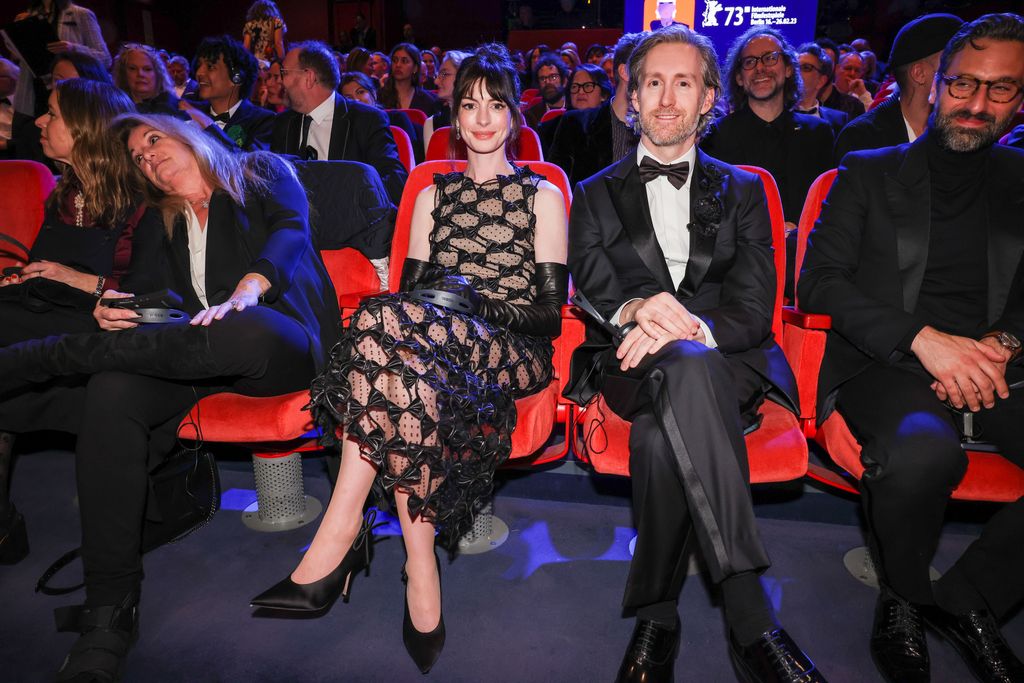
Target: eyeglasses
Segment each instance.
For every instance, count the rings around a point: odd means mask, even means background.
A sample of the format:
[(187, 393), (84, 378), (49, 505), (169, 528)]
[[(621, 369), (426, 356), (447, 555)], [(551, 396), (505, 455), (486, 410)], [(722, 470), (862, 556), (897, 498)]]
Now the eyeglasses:
[(285, 77), (290, 73), (297, 73), (299, 72), (308, 71), (309, 69), (302, 68), (290, 69), (281, 68), (280, 73), (281, 79)]
[(750, 56), (742, 58), (740, 63), (743, 70), (751, 70), (755, 68), (758, 62), (762, 62), (765, 67), (770, 67), (777, 64), (782, 54), (780, 51), (770, 51), (758, 56)]
[(585, 83), (573, 83), (569, 89), (571, 94), (576, 94), (581, 91), (588, 94), (598, 87), (597, 83), (591, 82)]
[(454, 77), (456, 73), (446, 70), (442, 70), (437, 73), (436, 79), (446, 79)]
[(975, 95), (981, 85), (985, 85), (987, 99), (995, 103), (1008, 103), (1015, 99), (1022, 91), (1022, 85), (1011, 81), (997, 81), (983, 80), (964, 75), (954, 75), (950, 76), (942, 76), (941, 80), (946, 84), (950, 96), (957, 99), (966, 99)]
[(807, 63), (802, 63), (804, 64), (800, 64), (799, 68), (802, 73), (807, 73), (816, 72), (820, 74), (824, 74), (825, 73), (824, 69), (818, 68), (811, 64)]
[(537, 81), (542, 84), (545, 83), (557, 83), (561, 81), (561, 75), (558, 73), (545, 76), (538, 76)]

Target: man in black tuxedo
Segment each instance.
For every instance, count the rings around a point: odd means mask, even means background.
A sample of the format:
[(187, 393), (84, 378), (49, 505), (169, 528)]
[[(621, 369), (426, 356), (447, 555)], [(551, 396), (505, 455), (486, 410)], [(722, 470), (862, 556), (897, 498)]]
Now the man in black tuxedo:
[(182, 99), (178, 106), (192, 117), (204, 130), (218, 138), (230, 148), (245, 151), (265, 150), (269, 148), (271, 134), (276, 116), (273, 112), (253, 104), (248, 99), (258, 76), (258, 65), (254, 57), (238, 41), (226, 36), (205, 38), (198, 47), (193, 66), (199, 88), (197, 94), (204, 101), (195, 106)]
[(341, 76), (331, 50), (322, 42), (310, 41), (294, 45), (282, 62), (282, 78), (286, 101), (291, 108), (278, 116), (273, 130), (271, 150), (278, 153), (296, 155), (309, 160), (348, 160), (369, 164), (377, 170), (393, 203), (398, 206), (408, 174), (399, 159), (396, 144), (389, 128), (388, 118), (383, 111), (346, 98), (336, 93)]
[(799, 69), (803, 87), (801, 97), (793, 109), (798, 113), (816, 117), (828, 122), (837, 136), (850, 120), (849, 114), (843, 111), (831, 109), (822, 105), (818, 98), (818, 93), (832, 80), (834, 65), (830, 56), (821, 46), (815, 43), (805, 43), (798, 48)]
[(775, 285), (770, 224), (763, 187), (758, 177), (708, 157), (694, 147), (700, 130), (706, 123), (720, 87), (717, 57), (709, 40), (681, 26), (655, 31), (638, 44), (630, 60), (630, 94), (642, 137), (634, 153), (576, 186), (570, 221), (569, 266), (576, 284), (602, 316), (619, 326), (625, 337), (616, 349), (604, 331), (588, 325), (588, 342), (576, 351), (567, 395), (584, 403), (600, 390), (612, 411), (632, 423), (630, 446), (634, 515), (638, 536), (623, 605), (637, 614), (637, 627), (618, 674), (618, 682), (671, 682), (679, 635), (677, 601), (686, 572), (686, 541), (695, 538), (714, 582), (722, 586), (731, 656), (750, 681), (824, 681), (819, 672), (775, 621), (757, 575), (770, 565), (757, 531), (748, 486), (748, 467), (743, 432), (766, 395), (794, 410), (796, 382), (770, 332)]
[(563, 168), (572, 184), (582, 181), (617, 160), (621, 159), (635, 148), (638, 138), (632, 126), (628, 122), (628, 61), (636, 44), (647, 34), (643, 33), (626, 33), (617, 42), (613, 55), (615, 94), (598, 107), (588, 109), (567, 111), (559, 118), (548, 160)]
[(882, 587), (870, 646), (876, 665), (888, 681), (929, 681), (929, 663), (924, 624), (955, 645), (980, 681), (1024, 681), (1024, 666), (1004, 641), (996, 623), (1024, 600), (1024, 498), (1005, 506), (990, 519), (980, 537), (937, 582), (930, 582), (929, 565), (937, 546), (950, 493), (964, 476), (967, 460), (961, 446), (962, 412), (972, 415), (984, 438), (1018, 466), (1024, 465), (1024, 395), (1007, 387), (1024, 379), (1019, 356), (1024, 327), (1024, 243), (1021, 238), (1024, 189), (1024, 151), (994, 144), (1024, 99), (1024, 19), (1014, 14), (986, 15), (957, 31), (943, 52), (934, 83), (935, 106), (926, 133), (912, 144), (847, 154), (813, 233), (799, 284), (799, 300), (804, 308), (832, 316), (819, 382), (819, 421), (838, 408), (861, 444), (864, 469), (861, 485), (870, 543)]
[(837, 138), (834, 157), (837, 166), (845, 154), (852, 151), (894, 146), (912, 142), (924, 132), (931, 110), (929, 97), (942, 50), (950, 39), (963, 24), (962, 19), (950, 14), (928, 14), (913, 20), (900, 29), (893, 43), (889, 63), (899, 90), (847, 126)]

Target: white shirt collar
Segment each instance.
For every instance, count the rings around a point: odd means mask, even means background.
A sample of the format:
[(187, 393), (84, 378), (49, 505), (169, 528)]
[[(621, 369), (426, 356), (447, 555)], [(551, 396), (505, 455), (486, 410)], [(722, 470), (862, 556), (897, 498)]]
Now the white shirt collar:
[[(233, 117), (238, 109), (242, 105), (242, 100), (239, 100), (231, 107), (227, 110), (227, 113), (229, 118)], [(211, 112), (214, 114), (219, 115), (220, 113), (213, 111), (211, 106)]]
[[(692, 177), (692, 169), (695, 163), (696, 157), (696, 145), (692, 145), (686, 152), (679, 157), (667, 163), (673, 164), (685, 161), (689, 162), (691, 169), (691, 173), (687, 180), (687, 185), (689, 182), (689, 177)], [(637, 145), (636, 158), (638, 166), (645, 156), (649, 156), (654, 161), (661, 163), (659, 159), (645, 147), (642, 141)]]
[(308, 114), (318, 126), (328, 120), (333, 120), (333, 116), (335, 108), (335, 97), (333, 92), (329, 96)]

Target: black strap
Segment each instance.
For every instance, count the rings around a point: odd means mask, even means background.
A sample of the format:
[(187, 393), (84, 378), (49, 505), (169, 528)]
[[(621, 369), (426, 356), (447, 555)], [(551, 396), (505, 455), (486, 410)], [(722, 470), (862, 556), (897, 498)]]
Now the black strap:
[[(54, 596), (67, 594), (76, 591), (85, 585), (84, 582), (73, 586), (65, 587), (52, 587), (47, 585), (54, 576), (81, 555), (81, 548), (75, 548), (63, 555), (47, 568), (38, 580), (35, 588), (35, 592), (40, 592), (46, 595)], [(60, 630), (60, 624), (58, 621), (58, 630)]]
[[(0, 232), (0, 242), (7, 242), (14, 245), (25, 253), (23, 257), (27, 259), (30, 254), (30, 248), (12, 236), (5, 233)], [(18, 254), (11, 254), (16, 256)]]

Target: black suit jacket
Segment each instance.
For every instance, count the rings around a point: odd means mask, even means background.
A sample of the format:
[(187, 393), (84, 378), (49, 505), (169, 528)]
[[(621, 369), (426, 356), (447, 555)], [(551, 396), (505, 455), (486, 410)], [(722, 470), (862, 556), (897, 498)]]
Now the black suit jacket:
[[(830, 314), (832, 318), (819, 378), (820, 422), (834, 406), (836, 388), (875, 362), (892, 363), (902, 358), (909, 349), (899, 347), (925, 322), (914, 315), (927, 262), (930, 225), (930, 184), (924, 136), (911, 144), (847, 154), (811, 236), (798, 287), (800, 307), (810, 311)], [(977, 266), (988, 270), (987, 320), (991, 328), (1008, 331), (1020, 337), (1024, 332), (1024, 218), (1024, 151), (995, 144), (991, 152), (987, 216), (965, 217), (964, 230), (985, 229), (988, 237), (988, 262)]]
[(830, 94), (825, 100), (821, 100), (821, 104), (831, 109), (842, 111), (848, 114), (851, 121), (857, 117), (865, 113), (865, 106), (859, 99), (851, 95), (842, 93), (833, 86)]
[[(662, 292), (672, 292), (690, 312), (707, 322), (721, 353), (746, 365), (770, 384), (769, 397), (795, 411), (797, 397), (795, 381), (780, 347), (774, 341), (771, 328), (776, 283), (770, 222), (763, 186), (758, 176), (717, 161), (698, 150), (691, 186), (691, 207), (698, 196), (709, 166), (714, 166), (722, 175), (721, 197), (724, 210), (717, 235), (706, 237), (691, 231), (689, 260), (686, 273), (678, 289), (673, 286), (665, 258), (656, 238), (644, 187), (634, 153), (576, 186), (570, 219), (568, 263), (575, 285), (607, 320), (628, 299), (649, 297)], [(600, 364), (611, 347), (610, 337), (600, 328), (588, 322), (586, 342), (574, 352), (567, 396), (585, 401), (600, 389)], [(681, 220), (678, 229), (688, 229)]]
[[(389, 119), (383, 111), (335, 94), (335, 110), (330, 139), (328, 160), (340, 160), (357, 161), (371, 165), (377, 170), (392, 202), (397, 206), (400, 202), (402, 193), (408, 174), (398, 157), (397, 147), (389, 127)], [(277, 153), (299, 155), (303, 114), (290, 110), (279, 115), (274, 127), (271, 145), (271, 150)]]
[(882, 101), (875, 108), (850, 122), (842, 131), (836, 141), (834, 159), (837, 167), (845, 154), (855, 151), (902, 145), (908, 143), (909, 139), (898, 96), (894, 95)]
[(13, 112), (11, 137), (5, 150), (0, 151), (0, 160), (14, 160), (18, 159), (36, 161), (48, 166), (51, 170), (55, 169), (54, 162), (44, 155), (40, 142), (40, 130), (35, 124), (35, 119), (20, 112)]
[(819, 108), (820, 117), (824, 120), (829, 123), (833, 130), (834, 135), (838, 136), (841, 131), (850, 121), (850, 117), (848, 113), (838, 110), (833, 109), (820, 105)]
[[(271, 284), (261, 303), (294, 319), (302, 326), (310, 341), (311, 353), (318, 370), (323, 368), (330, 349), (337, 340), (339, 310), (333, 285), (311, 241), (307, 199), (304, 189), (290, 173), (281, 171), (266, 193), (247, 193), (244, 205), (239, 207), (224, 191), (214, 191), (209, 208), (206, 267), (206, 289), (210, 306), (226, 302), (245, 273), (255, 272), (264, 276)], [(182, 296), (185, 310), (193, 315), (203, 308), (191, 284), (187, 231), (184, 219), (179, 218), (169, 239), (163, 225), (141, 222), (134, 238), (130, 271), (122, 283), (125, 291), (141, 293), (171, 288)]]
[[(211, 125), (206, 131), (220, 138), (230, 147), (244, 151), (266, 150), (270, 148), (271, 137), (277, 116), (271, 111), (257, 106), (246, 100), (242, 100), (238, 108), (230, 118), (222, 131), (216, 124)], [(200, 108), (207, 114), (213, 116), (209, 104), (204, 102)], [(218, 131), (224, 134), (217, 136)]]
[(548, 155), (548, 160), (564, 170), (572, 184), (580, 182), (593, 175), (613, 162), (612, 154), (613, 150), (610, 99), (597, 107), (588, 109), (567, 111), (558, 120), (558, 125)]

